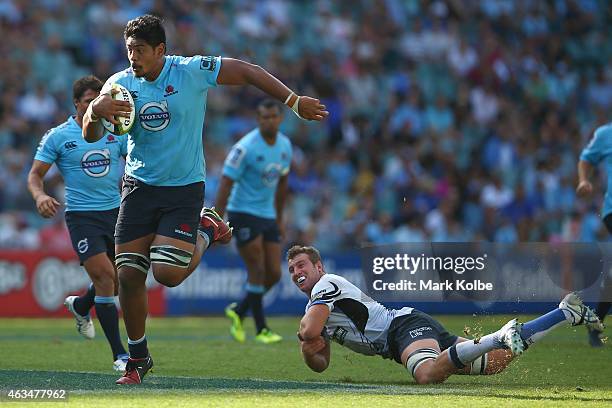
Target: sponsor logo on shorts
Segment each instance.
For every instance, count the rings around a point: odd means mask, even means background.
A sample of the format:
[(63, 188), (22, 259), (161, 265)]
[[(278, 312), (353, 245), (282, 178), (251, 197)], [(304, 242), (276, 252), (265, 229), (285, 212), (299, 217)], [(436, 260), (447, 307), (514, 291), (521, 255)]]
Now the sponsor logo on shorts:
[(422, 327), (415, 329), (409, 331), (411, 338), (415, 338), (421, 336), (422, 336), (425, 331), (431, 331), (433, 330), (432, 327), (428, 326), (424, 326), (426, 327)]
[(82, 254), (86, 253), (88, 250), (89, 249), (88, 240), (87, 238), (84, 238), (77, 243), (78, 252)]
[(174, 231), (175, 233), (189, 237), (193, 237), (192, 228), (187, 224), (180, 224)]
[(341, 327), (337, 327), (334, 331), (331, 337), (336, 342), (341, 345), (343, 344), (346, 336), (348, 332), (347, 330)]

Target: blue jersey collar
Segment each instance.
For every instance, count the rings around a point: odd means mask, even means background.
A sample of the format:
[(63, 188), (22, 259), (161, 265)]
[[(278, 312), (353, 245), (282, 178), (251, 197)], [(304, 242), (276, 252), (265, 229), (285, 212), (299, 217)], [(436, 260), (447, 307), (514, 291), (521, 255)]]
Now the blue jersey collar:
[(269, 147), (274, 147), (278, 144), (279, 138), (279, 133), (281, 132), (277, 132), (274, 144), (271, 145), (269, 144), (261, 133), (259, 129), (260, 128), (256, 128), (257, 134), (260, 141), (260, 142)]
[(74, 115), (70, 115), (67, 121), (70, 126), (73, 127), (80, 129), (81, 129), (77, 122), (76, 122), (75, 118), (76, 116)]

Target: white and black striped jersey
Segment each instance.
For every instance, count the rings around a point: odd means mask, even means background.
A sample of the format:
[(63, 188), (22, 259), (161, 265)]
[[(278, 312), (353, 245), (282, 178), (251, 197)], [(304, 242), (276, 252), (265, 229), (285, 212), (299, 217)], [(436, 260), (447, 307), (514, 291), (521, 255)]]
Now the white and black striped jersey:
[(387, 337), (389, 327), (393, 319), (398, 316), (410, 314), (414, 308), (406, 307), (399, 309), (389, 309), (367, 296), (357, 287), (342, 277), (334, 274), (325, 274), (313, 287), (310, 300), (306, 306), (306, 310), (317, 304), (326, 304), (330, 310), (330, 314), (324, 329), (327, 335), (336, 342), (356, 352), (367, 355), (381, 355), (385, 357), (389, 357)]

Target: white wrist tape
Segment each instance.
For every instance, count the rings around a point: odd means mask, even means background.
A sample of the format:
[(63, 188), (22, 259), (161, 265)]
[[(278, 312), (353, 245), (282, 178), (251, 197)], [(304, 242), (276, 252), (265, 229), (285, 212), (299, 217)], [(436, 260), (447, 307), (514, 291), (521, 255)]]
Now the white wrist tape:
[[(305, 120), (299, 113), (299, 106), (300, 96), (298, 96), (294, 93), (292, 91), (285, 101), (285, 105), (289, 106), (293, 111), (300, 119)], [(295, 95), (297, 96), (293, 105), (288, 105), (291, 98), (291, 97)]]

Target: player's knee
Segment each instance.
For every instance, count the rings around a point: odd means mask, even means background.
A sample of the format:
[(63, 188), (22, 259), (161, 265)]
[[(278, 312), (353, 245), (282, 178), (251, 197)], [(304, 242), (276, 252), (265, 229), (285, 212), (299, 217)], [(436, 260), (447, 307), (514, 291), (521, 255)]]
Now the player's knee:
[(89, 266), (87, 270), (89, 276), (92, 280), (97, 291), (103, 290), (104, 291), (112, 291), (115, 285), (114, 278), (114, 269), (102, 267), (95, 267)]
[(115, 256), (115, 263), (118, 273), (120, 282), (121, 284), (122, 276), (126, 277), (136, 275), (139, 273), (146, 277), (151, 263), (148, 257), (139, 253), (123, 252), (125, 253), (120, 253)]
[(118, 276), (119, 286), (123, 289), (130, 289), (140, 287), (145, 280), (146, 280), (146, 276), (141, 271), (131, 268), (125, 267), (118, 270)]
[(319, 366), (309, 366), (309, 367), (313, 372), (320, 373), (324, 372), (328, 367), (329, 362), (327, 364)]
[[(190, 271), (194, 268), (190, 268), (193, 257), (193, 252), (182, 249), (169, 245), (157, 245), (151, 247), (150, 253), (150, 257), (153, 267), (154, 275), (156, 272), (156, 279), (158, 275), (169, 282), (177, 280), (173, 275), (177, 274), (180, 276), (186, 276), (185, 272)], [(183, 280), (183, 277), (179, 282)]]
[(150, 255), (151, 263), (156, 266), (168, 266), (174, 269), (187, 269), (190, 265), (193, 256), (192, 252), (169, 245), (158, 245), (154, 246), (151, 246)]
[(434, 368), (434, 361), (440, 355), (439, 351), (432, 348), (425, 348), (416, 350), (409, 355), (406, 361), (406, 368), (418, 384), (429, 384), (442, 382), (445, 378), (439, 376)]
[(167, 275), (157, 276), (156, 274), (155, 278), (159, 283), (167, 287), (175, 287), (182, 283), (183, 279), (171, 275)]
[(434, 364), (434, 360), (432, 359), (426, 363), (421, 366), (415, 373), (413, 377), (417, 383), (421, 385), (428, 384), (438, 384), (443, 382), (449, 376), (437, 369)]
[(142, 287), (146, 279), (150, 264), (148, 257), (138, 253), (132, 253), (126, 252), (117, 254), (115, 258), (115, 263), (118, 273), (119, 286), (124, 290), (138, 289)]
[(151, 262), (154, 276), (157, 281), (167, 287), (174, 287), (180, 284), (188, 275), (190, 263), (193, 257), (193, 253), (170, 245), (157, 245), (151, 247), (150, 254)]
[(184, 279), (185, 275), (183, 270), (178, 270), (175, 268), (153, 264), (153, 273), (156, 281), (163, 285), (167, 287), (174, 287), (179, 285)]
[(115, 292), (115, 282), (112, 277), (102, 275), (97, 277), (91, 277), (95, 288), (97, 293), (102, 294), (109, 294)]
[(428, 367), (423, 367), (415, 373), (414, 378), (417, 384), (421, 385), (432, 384), (437, 384), (443, 382), (445, 378), (438, 375), (432, 370), (427, 368)]

